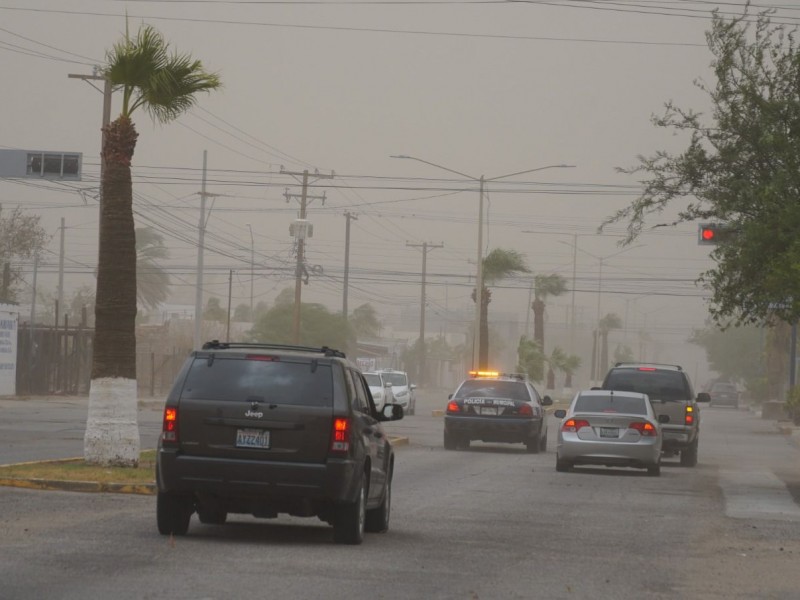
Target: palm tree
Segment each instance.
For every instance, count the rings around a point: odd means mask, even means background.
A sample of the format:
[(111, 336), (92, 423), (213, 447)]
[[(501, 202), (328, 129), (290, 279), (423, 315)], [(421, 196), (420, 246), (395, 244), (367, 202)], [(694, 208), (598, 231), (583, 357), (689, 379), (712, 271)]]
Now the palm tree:
[(176, 118), (195, 104), (198, 92), (214, 90), (220, 86), (218, 75), (206, 73), (199, 61), (170, 51), (169, 45), (157, 31), (149, 26), (142, 26), (134, 39), (128, 34), (108, 52), (104, 75), (110, 83), (122, 92), (121, 114), (103, 129), (102, 159), (103, 163), (97, 286), (95, 315), (96, 319), (88, 418), (84, 442), (84, 456), (87, 462), (106, 465), (136, 466), (139, 456), (139, 436), (137, 418), (135, 319), (137, 310), (136, 273), (136, 248), (132, 201), (131, 163), (138, 135), (130, 116), (141, 107), (157, 122), (166, 123)]
[(608, 335), (611, 330), (622, 328), (622, 321), (620, 317), (614, 313), (609, 313), (600, 320), (598, 331), (600, 340), (600, 360), (597, 371), (597, 379), (602, 378), (608, 368)]
[(535, 297), (531, 305), (534, 315), (534, 338), (544, 349), (544, 323), (545, 301), (548, 296), (559, 296), (566, 292), (566, 280), (561, 276), (557, 274), (551, 274), (549, 275), (536, 275), (534, 279)]
[(581, 365), (581, 357), (571, 354), (566, 356), (564, 361), (561, 366), (561, 370), (565, 373), (565, 380), (564, 387), (568, 389), (572, 389), (572, 378), (575, 372)]
[(150, 227), (144, 227), (135, 229), (137, 288), (137, 301), (146, 308), (152, 309), (156, 307), (167, 299), (170, 282), (169, 274), (160, 266), (157, 261), (169, 258), (169, 252), (164, 243), (164, 238)]
[[(488, 306), (491, 301), (491, 292), (488, 287), (507, 277), (521, 273), (529, 273), (530, 271), (520, 253), (514, 250), (507, 250), (496, 248), (489, 253), (483, 260), (482, 270), (484, 283), (481, 296), (480, 319), (480, 329), (479, 368), (484, 370), (488, 365), (489, 341), (488, 330)], [(475, 289), (472, 296), (473, 301), (477, 301)]]

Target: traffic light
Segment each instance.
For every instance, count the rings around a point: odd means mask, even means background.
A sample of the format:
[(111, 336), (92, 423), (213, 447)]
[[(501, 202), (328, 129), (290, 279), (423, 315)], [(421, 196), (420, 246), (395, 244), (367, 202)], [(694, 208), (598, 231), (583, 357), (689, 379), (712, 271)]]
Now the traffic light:
[(703, 245), (715, 245), (722, 242), (725, 235), (729, 231), (728, 226), (720, 223), (700, 223), (698, 227), (698, 244)]

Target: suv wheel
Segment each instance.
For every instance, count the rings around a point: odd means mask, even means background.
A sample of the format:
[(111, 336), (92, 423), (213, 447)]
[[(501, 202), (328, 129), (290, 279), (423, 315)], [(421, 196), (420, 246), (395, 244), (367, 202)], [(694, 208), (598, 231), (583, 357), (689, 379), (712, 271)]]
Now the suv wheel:
[(368, 532), (385, 533), (389, 529), (389, 525), (391, 506), (391, 478), (392, 474), (390, 471), (385, 485), (383, 501), (379, 507), (366, 512), (365, 530)]
[(360, 478), (357, 501), (337, 506), (334, 524), (334, 540), (336, 543), (357, 545), (363, 542), (365, 528), (366, 512), (366, 502), (367, 488), (365, 484), (365, 478), (363, 473)]
[(159, 491), (157, 495), (157, 524), (159, 533), (163, 535), (185, 535), (188, 531), (192, 510), (192, 506), (190, 500), (185, 497)]
[(680, 465), (686, 467), (695, 467), (698, 462), (698, 439), (696, 438), (694, 442), (689, 446), (681, 451), (680, 458)]

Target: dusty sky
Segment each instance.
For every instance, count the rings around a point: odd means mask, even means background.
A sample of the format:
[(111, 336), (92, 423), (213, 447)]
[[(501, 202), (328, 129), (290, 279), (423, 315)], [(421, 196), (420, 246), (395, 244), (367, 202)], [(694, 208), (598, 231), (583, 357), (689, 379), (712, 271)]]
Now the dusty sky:
[[(478, 191), (475, 181), (556, 164), (572, 164), (487, 184), (485, 249), (508, 248), (523, 252), (533, 273), (559, 273), (572, 282), (573, 243), (577, 240), (575, 302), (579, 322), (596, 322), (600, 260), (603, 256), (601, 310), (627, 317), (629, 331), (646, 326), (664, 345), (660, 359), (682, 362), (688, 332), (705, 321), (704, 294), (692, 282), (712, 264), (692, 225), (650, 231), (624, 253), (617, 245), (621, 225), (597, 236), (598, 223), (636, 197), (637, 178), (615, 172), (658, 149), (681, 150), (684, 141), (652, 126), (649, 118), (671, 99), (681, 106), (707, 111), (707, 99), (692, 83), (697, 77), (711, 81), (705, 37), (714, 3), (653, 1), (579, 2), (420, 1), (288, 2), (228, 1), (0, 0), (1, 148), (79, 151), (84, 155), (84, 181), (74, 184), (0, 180), (0, 203), (43, 215), (44, 225), (54, 236), (46, 263), (57, 266), (59, 219), (67, 218), (67, 291), (89, 281), (96, 260), (97, 192), (102, 94), (67, 74), (90, 73), (125, 31), (125, 13), (133, 31), (143, 22), (155, 26), (179, 51), (189, 52), (222, 77), (225, 89), (200, 98), (197, 107), (174, 123), (155, 127), (144, 112), (134, 117), (140, 134), (134, 161), (136, 225), (156, 227), (167, 239), (176, 301), (192, 304), (202, 156), (208, 150), (208, 191), (217, 195), (208, 221), (206, 295), (227, 299), (227, 270), (234, 269), (233, 304), (250, 302), (251, 223), (255, 262), (254, 301), (269, 300), (292, 283), (293, 254), (288, 228), (298, 206), (282, 198), (287, 185), (297, 194), (297, 182), (280, 170), (335, 172), (335, 179), (318, 181), (313, 193), (327, 196), (308, 205), (315, 232), (307, 247), (309, 264), (323, 267), (303, 290), (303, 298), (341, 311), (346, 210), (359, 215), (352, 225), (350, 309), (370, 301), (392, 330), (402, 309), (419, 305), (421, 251), (407, 244), (444, 244), (427, 254), (429, 314), (445, 316), (470, 308), (477, 244)], [(492, 309), (523, 321), (530, 283), (522, 278), (505, 282), (495, 291)], [(554, 328), (564, 324), (573, 297), (569, 294), (550, 301), (548, 319)], [(468, 175), (469, 179), (417, 161), (392, 159), (390, 155), (410, 155)], [(57, 278), (44, 267), (41, 282), (54, 290)], [(795, 8), (777, 14), (790, 23), (800, 17)], [(722, 11), (741, 12), (741, 4), (724, 3)]]

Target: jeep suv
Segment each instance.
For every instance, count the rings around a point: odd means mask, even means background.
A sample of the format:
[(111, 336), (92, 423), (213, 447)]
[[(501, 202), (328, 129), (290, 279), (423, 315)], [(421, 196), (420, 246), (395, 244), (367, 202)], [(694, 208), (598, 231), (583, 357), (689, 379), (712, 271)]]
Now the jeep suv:
[(695, 396), (690, 379), (680, 366), (642, 363), (617, 363), (606, 375), (601, 389), (607, 390), (637, 392), (647, 394), (657, 415), (669, 415), (669, 422), (662, 425), (663, 437), (662, 451), (666, 455), (680, 454), (680, 465), (692, 467), (697, 465), (700, 422), (700, 412), (697, 402), (708, 402), (711, 398), (704, 391)]
[(200, 523), (223, 524), (230, 512), (271, 519), (282, 513), (298, 516), (315, 516), (332, 525), (336, 543), (361, 544), (365, 531), (386, 532), (389, 525), (394, 454), (381, 422), (403, 418), (401, 406), (387, 403), (378, 413), (362, 373), (338, 350), (284, 345), (211, 342), (190, 354), (182, 368), (167, 399), (157, 454), (157, 524), (160, 534), (184, 535), (188, 531), (191, 515), (196, 512)]

